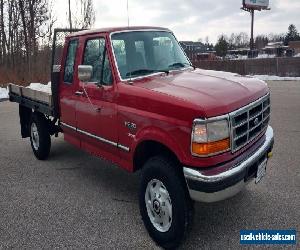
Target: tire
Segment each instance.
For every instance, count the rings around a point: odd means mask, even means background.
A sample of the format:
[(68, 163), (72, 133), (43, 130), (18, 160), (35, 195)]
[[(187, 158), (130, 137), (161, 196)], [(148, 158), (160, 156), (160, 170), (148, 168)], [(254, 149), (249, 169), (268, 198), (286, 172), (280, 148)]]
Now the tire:
[(46, 160), (48, 157), (50, 152), (51, 144), (51, 140), (50, 135), (48, 130), (48, 126), (46, 118), (41, 114), (33, 113), (29, 128), (30, 130), (30, 140), (32, 149), (34, 154), (37, 159), (42, 160)]
[(186, 183), (182, 172), (175, 162), (163, 156), (157, 156), (148, 160), (144, 166), (142, 172), (139, 194), (139, 203), (141, 216), (145, 226), (151, 238), (160, 246), (167, 249), (170, 249), (178, 247), (186, 237), (187, 233), (191, 228), (193, 216), (193, 203), (189, 196)]

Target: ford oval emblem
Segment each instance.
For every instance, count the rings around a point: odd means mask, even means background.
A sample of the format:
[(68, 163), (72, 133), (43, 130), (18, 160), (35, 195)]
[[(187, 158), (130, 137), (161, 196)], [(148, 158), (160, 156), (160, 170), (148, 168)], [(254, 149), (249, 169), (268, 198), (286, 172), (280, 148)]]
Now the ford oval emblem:
[(255, 118), (254, 123), (255, 126), (259, 124), (259, 118)]

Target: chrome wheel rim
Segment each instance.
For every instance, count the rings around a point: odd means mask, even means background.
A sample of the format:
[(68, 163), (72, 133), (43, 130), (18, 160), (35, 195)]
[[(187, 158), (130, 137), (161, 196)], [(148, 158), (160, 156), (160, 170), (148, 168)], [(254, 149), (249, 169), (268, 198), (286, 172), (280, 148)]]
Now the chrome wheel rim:
[(39, 146), (39, 136), (37, 127), (35, 123), (32, 123), (31, 128), (31, 137), (33, 146), (35, 150), (38, 150)]
[(152, 224), (158, 231), (162, 232), (166, 232), (170, 229), (172, 222), (172, 205), (170, 196), (166, 188), (162, 182), (156, 179), (153, 179), (148, 183), (145, 194), (145, 202), (147, 210), (148, 215)]

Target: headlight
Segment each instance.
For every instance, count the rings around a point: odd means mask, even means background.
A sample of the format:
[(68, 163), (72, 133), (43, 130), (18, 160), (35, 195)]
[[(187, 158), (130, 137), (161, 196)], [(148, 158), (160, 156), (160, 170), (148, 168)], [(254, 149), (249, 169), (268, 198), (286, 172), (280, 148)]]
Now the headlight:
[(196, 119), (193, 124), (192, 137), (192, 144), (191, 146), (192, 154), (198, 156), (208, 156), (217, 154), (223, 152), (230, 150), (229, 128), (228, 119), (215, 120), (211, 121), (207, 120), (200, 120)]

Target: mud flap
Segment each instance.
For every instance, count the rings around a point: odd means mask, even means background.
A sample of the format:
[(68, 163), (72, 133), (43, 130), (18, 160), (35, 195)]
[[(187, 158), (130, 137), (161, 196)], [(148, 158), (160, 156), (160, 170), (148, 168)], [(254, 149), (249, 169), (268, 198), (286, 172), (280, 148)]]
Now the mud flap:
[(21, 129), (21, 134), (22, 138), (25, 138), (30, 137), (30, 128), (29, 130), (31, 115), (32, 115), (32, 111), (31, 109), (26, 107), (22, 105), (19, 105), (19, 113)]

